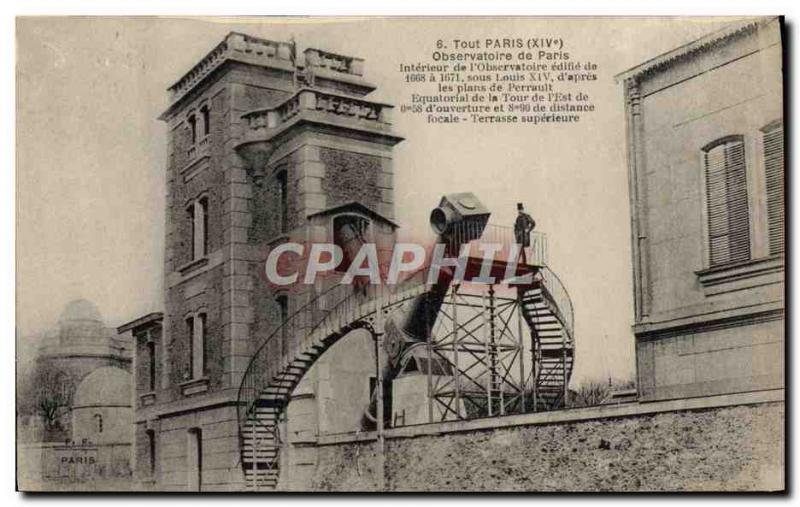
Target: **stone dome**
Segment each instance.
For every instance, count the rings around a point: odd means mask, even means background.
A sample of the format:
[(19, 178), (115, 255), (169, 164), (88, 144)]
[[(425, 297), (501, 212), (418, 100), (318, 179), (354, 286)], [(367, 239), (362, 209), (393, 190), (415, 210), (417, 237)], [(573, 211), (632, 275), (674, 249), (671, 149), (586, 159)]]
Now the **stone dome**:
[(66, 305), (59, 318), (58, 326), (59, 342), (62, 345), (87, 344), (97, 344), (105, 342), (108, 338), (105, 326), (100, 313), (95, 304), (85, 299), (76, 299)]
[(72, 409), (89, 406), (131, 406), (132, 386), (131, 374), (121, 368), (113, 367), (102, 367), (93, 371), (82, 380), (75, 393), (73, 400)]
[(71, 323), (75, 322), (103, 324), (103, 319), (96, 305), (90, 301), (83, 299), (77, 299), (70, 302), (66, 305), (59, 318), (59, 323)]

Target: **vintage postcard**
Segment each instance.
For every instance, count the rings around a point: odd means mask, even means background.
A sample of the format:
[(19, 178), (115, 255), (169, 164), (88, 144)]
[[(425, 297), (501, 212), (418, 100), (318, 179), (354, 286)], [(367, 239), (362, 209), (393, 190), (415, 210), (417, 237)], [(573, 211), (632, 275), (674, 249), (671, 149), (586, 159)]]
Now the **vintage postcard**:
[(24, 17), (17, 18), (16, 355), (17, 488), (22, 491), (244, 492), (779, 492), (785, 490), (785, 219), (783, 18), (775, 17), (398, 17), (330, 18)]

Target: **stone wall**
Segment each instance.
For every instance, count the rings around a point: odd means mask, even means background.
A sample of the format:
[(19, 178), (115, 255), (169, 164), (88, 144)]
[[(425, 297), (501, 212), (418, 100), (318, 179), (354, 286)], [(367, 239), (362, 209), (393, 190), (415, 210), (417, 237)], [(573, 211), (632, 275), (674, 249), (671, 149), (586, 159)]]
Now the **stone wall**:
[[(528, 425), (406, 438), (391, 438), (386, 441), (386, 489), (390, 491), (676, 491), (781, 489), (783, 484), (784, 402), (768, 403), (655, 413), (560, 423)], [(352, 491), (376, 489), (378, 474), (375, 442), (319, 446), (317, 478), (308, 486), (315, 491)]]
[[(760, 389), (781, 388), (784, 384), (784, 320), (767, 320), (745, 325), (741, 322), (716, 329), (695, 329), (690, 333), (647, 340), (641, 339), (636, 343), (639, 397), (643, 400), (668, 399), (706, 395), (711, 393), (744, 392)], [(713, 360), (708, 359), (713, 354)]]
[(322, 189), (327, 199), (327, 206), (332, 207), (355, 201), (359, 202), (371, 209), (377, 211), (382, 200), (381, 189), (378, 185), (378, 179), (381, 169), (381, 158), (374, 155), (363, 154), (328, 148), (320, 148), (319, 153), (320, 160), (325, 166), (325, 177), (322, 183)]
[(147, 431), (148, 429), (146, 423), (134, 423), (134, 435), (133, 464), (132, 470), (135, 480), (143, 482), (149, 482), (155, 480), (154, 474), (152, 473), (150, 465), (150, 449)]
[(113, 489), (117, 490), (130, 489), (119, 485), (131, 482), (131, 444), (83, 445), (71, 445), (40, 443), (18, 446), (17, 453), (19, 468), (19, 488), (23, 491), (80, 491)]
[[(238, 426), (235, 407), (221, 407), (223, 408), (201, 410), (162, 417), (159, 422), (157, 449), (157, 470), (158, 480), (156, 489), (160, 491), (184, 491), (188, 489), (189, 474), (197, 468), (201, 468), (201, 478), (200, 491), (233, 491), (242, 490), (243, 478), (242, 469), (239, 465)], [(202, 443), (200, 463), (190, 463), (188, 444), (190, 430), (200, 430)]]

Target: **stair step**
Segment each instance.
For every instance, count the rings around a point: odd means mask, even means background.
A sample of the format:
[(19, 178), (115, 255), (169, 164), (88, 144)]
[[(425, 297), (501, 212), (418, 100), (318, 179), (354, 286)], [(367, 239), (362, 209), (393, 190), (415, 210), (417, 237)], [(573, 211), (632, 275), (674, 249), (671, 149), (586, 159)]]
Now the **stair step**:
[(563, 330), (560, 325), (556, 326), (549, 326), (547, 327), (534, 325), (534, 328), (538, 337), (541, 338), (548, 338), (561, 337), (563, 334)]
[(536, 332), (536, 336), (540, 342), (544, 341), (552, 343), (554, 341), (558, 340), (559, 342), (563, 341), (565, 337), (563, 333), (561, 332), (546, 331), (547, 332), (540, 333)]
[(262, 392), (269, 393), (277, 393), (282, 394), (287, 393), (292, 390), (291, 389), (285, 386), (277, 386), (270, 384), (269, 386), (265, 388)]
[(243, 462), (243, 467), (245, 471), (251, 474), (256, 472), (260, 475), (263, 474), (267, 474), (271, 472), (277, 475), (279, 472), (279, 468), (275, 468), (270, 466), (270, 464), (262, 462), (257, 462), (255, 468), (252, 462)]
[(555, 316), (551, 315), (547, 315), (545, 316), (533, 316), (531, 324), (539, 328), (545, 329), (557, 327), (559, 328), (562, 327), (561, 323)]
[(255, 439), (261, 442), (266, 442), (267, 437), (274, 440), (275, 433), (274, 427), (270, 428), (253, 431), (252, 427), (245, 429), (242, 434), (242, 437), (251, 440)]
[(523, 305), (523, 309), (525, 313), (534, 314), (544, 314), (548, 313), (551, 314), (552, 312), (550, 308), (546, 303), (542, 302), (524, 302)]
[(272, 408), (276, 409), (280, 408), (281, 402), (283, 400), (277, 400), (273, 398), (259, 397), (256, 401), (256, 408)]

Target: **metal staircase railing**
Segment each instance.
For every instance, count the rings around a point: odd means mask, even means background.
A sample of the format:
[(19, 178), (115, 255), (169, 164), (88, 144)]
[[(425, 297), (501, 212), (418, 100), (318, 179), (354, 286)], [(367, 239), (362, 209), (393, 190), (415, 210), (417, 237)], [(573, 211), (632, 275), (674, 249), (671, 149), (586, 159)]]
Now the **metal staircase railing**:
[(566, 330), (571, 343), (574, 333), (574, 311), (571, 299), (566, 289), (558, 276), (550, 269), (544, 265), (538, 272), (537, 277), (541, 286), (545, 301), (549, 303), (551, 310), (562, 324)]
[[(466, 223), (450, 233), (446, 240), (450, 255), (456, 255), (462, 245), (468, 244), (470, 249), (470, 255), (480, 258), (484, 254), (477, 246), (491, 244), (501, 245), (501, 249), (495, 253), (495, 258), (504, 261), (509, 258), (510, 248), (514, 245), (520, 251), (521, 247), (517, 242), (513, 227), (499, 225), (488, 223), (484, 225), (470, 223)], [(526, 255), (526, 264), (534, 266), (545, 266), (548, 262), (547, 234), (533, 230), (530, 234), (530, 245), (525, 247)], [(469, 239), (474, 237), (478, 235), (479, 239)]]
[(296, 310), (283, 322), (276, 327), (272, 331), (257, 348), (250, 361), (241, 381), (238, 394), (238, 416), (240, 429), (255, 410), (255, 403), (259, 398), (261, 392), (269, 383), (272, 378), (271, 374), (277, 374), (284, 358), (283, 349), (287, 342), (293, 342), (292, 337), (301, 329), (309, 325), (314, 320), (313, 313), (325, 312), (319, 305), (322, 297), (340, 297), (353, 292), (352, 286), (334, 285)]
[[(238, 394), (238, 417), (240, 436), (245, 439), (244, 432), (259, 426), (271, 432), (276, 431), (280, 412), (284, 409), (295, 386), (320, 355), (337, 340), (354, 329), (367, 326), (380, 307), (386, 310), (423, 293), (427, 290), (424, 270), (395, 286), (377, 285), (354, 286), (336, 283), (314, 296), (269, 333), (256, 349), (242, 378)], [(568, 351), (563, 364), (563, 377), (565, 386), (574, 367), (573, 341), (574, 331), (574, 311), (569, 295), (558, 276), (542, 264), (535, 275), (534, 287), (540, 289), (542, 301), (562, 327), (563, 349)], [(256, 470), (259, 449), (266, 438), (252, 436), (252, 457), (247, 464)], [(270, 423), (259, 420), (259, 407), (264, 407), (265, 402), (276, 410)], [(540, 258), (546, 258), (546, 243), (543, 235), (539, 243), (542, 247)], [(489, 241), (506, 238), (506, 231), (494, 231), (498, 237), (487, 238)], [(557, 372), (537, 372), (543, 377), (534, 381), (543, 381)], [(278, 459), (277, 454), (267, 468), (272, 469)], [(527, 322), (536, 335), (534, 319)], [(245, 454), (240, 458), (244, 466)]]
[[(574, 368), (574, 310), (569, 294), (558, 276), (546, 266), (542, 266), (535, 275), (534, 283), (527, 291), (525, 299), (532, 302), (524, 312), (534, 340), (534, 349), (536, 356), (536, 375), (533, 381), (537, 387), (537, 405), (541, 404), (545, 410), (557, 408), (562, 402), (566, 403), (564, 396), (568, 388), (569, 379)], [(540, 338), (540, 333), (552, 334), (554, 330), (549, 327), (553, 325), (549, 319), (554, 319), (558, 325), (561, 344), (556, 345), (552, 337)], [(553, 351), (560, 351), (560, 358), (553, 355)], [(542, 322), (543, 317), (548, 322)], [(547, 326), (543, 331), (541, 326)]]
[[(319, 294), (290, 315), (283, 323), (275, 328), (259, 346), (253, 355), (242, 379), (238, 394), (238, 414), (240, 433), (244, 431), (246, 423), (258, 424), (256, 413), (259, 399), (272, 396), (264, 391), (273, 383), (277, 383), (280, 375), (289, 370), (295, 360), (303, 355), (320, 351), (331, 343), (326, 343), (332, 336), (345, 334), (359, 325), (363, 325), (365, 319), (375, 313), (379, 305), (389, 308), (426, 291), (425, 278), (421, 272), (392, 287), (382, 285), (368, 285), (358, 288), (351, 285), (336, 284)], [(277, 400), (280, 409), (281, 400)]]

